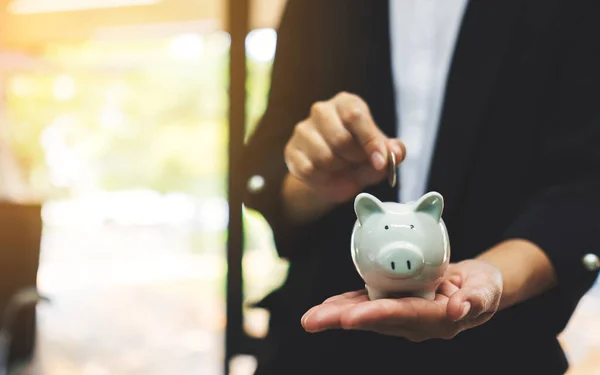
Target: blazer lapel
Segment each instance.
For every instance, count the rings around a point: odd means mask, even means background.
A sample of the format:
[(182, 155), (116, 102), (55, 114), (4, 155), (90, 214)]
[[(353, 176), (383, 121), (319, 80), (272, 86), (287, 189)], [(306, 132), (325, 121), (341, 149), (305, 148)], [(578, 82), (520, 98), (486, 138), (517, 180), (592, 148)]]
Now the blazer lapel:
[(459, 208), (470, 166), (473, 161), (473, 152), (477, 142), (479, 130), (491, 97), (501, 64), (508, 50), (518, 16), (521, 2), (516, 0), (471, 0), (466, 10), (457, 43), (447, 83), (446, 96), (429, 177), (429, 189), (438, 191), (445, 196), (445, 212), (450, 215)]

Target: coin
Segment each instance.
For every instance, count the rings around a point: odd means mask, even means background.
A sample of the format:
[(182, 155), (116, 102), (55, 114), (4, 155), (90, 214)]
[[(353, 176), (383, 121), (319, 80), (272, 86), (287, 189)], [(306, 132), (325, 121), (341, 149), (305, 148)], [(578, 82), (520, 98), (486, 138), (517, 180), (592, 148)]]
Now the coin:
[(388, 156), (388, 182), (391, 187), (395, 187), (397, 182), (397, 171), (396, 158), (394, 153), (389, 151)]

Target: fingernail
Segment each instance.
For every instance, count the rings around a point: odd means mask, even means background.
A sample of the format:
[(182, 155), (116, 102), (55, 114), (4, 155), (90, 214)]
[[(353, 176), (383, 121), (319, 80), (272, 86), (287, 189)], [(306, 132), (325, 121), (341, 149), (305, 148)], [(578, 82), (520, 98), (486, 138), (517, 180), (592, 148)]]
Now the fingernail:
[(308, 314), (304, 314), (304, 315), (301, 320), (301, 326), (304, 327), (305, 327), (305, 322)]
[(471, 307), (470, 303), (468, 302), (463, 302), (462, 305), (462, 312), (458, 320), (460, 320), (464, 319), (469, 312)]
[(393, 153), (397, 155), (399, 155), (403, 152), (402, 151), (399, 145), (395, 141), (390, 144), (390, 148)]
[(312, 313), (312, 309), (311, 309), (308, 311), (302, 316), (301, 321), (301, 325), (304, 326), (306, 320), (311, 313)]
[(371, 155), (371, 159), (374, 167), (378, 170), (382, 169), (383, 168), (385, 164), (385, 160), (382, 154), (381, 154), (378, 150)]

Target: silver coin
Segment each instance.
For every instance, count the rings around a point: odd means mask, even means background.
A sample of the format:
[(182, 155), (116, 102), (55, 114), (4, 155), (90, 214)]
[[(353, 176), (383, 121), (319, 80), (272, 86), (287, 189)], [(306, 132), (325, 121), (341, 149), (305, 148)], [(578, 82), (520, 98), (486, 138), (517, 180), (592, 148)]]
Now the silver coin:
[(388, 156), (388, 182), (391, 187), (395, 187), (397, 182), (397, 171), (396, 158), (394, 153), (389, 151)]

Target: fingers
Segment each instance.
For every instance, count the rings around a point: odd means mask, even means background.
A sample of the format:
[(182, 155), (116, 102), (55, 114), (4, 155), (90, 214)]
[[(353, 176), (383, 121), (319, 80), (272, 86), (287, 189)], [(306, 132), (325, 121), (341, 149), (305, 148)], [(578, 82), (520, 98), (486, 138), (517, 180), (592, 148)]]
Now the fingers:
[[(442, 339), (451, 339), (464, 330), (483, 324), (493, 316), (494, 312), (482, 312), (476, 317), (454, 321), (448, 318), (447, 313), (449, 300), (441, 295), (437, 300), (431, 301), (418, 298), (386, 299), (370, 301), (363, 290), (343, 294), (325, 300), (323, 304), (313, 307), (303, 317), (301, 323), (306, 332), (318, 332), (329, 329), (339, 329), (368, 331), (405, 338), (414, 342), (419, 342), (435, 338)], [(460, 315), (467, 315), (469, 311), (474, 311), (469, 301), (462, 301), (462, 304), (455, 306), (464, 308), (460, 311)], [(459, 290), (453, 296), (458, 302), (463, 291)], [(457, 287), (450, 282), (446, 281), (448, 288)], [(468, 299), (475, 296), (465, 293), (464, 297)]]
[(494, 304), (498, 297), (495, 292), (494, 284), (489, 277), (489, 272), (477, 265), (473, 266), (471, 263), (463, 262), (457, 264), (453, 264), (448, 270), (449, 275), (446, 277), (446, 281), (454, 284), (458, 287), (457, 291), (449, 296), (447, 311), (448, 318), (454, 321), (475, 319), (483, 313), (495, 310)]
[(448, 320), (446, 316), (445, 302), (441, 301), (437, 302), (419, 299), (408, 298), (400, 300), (384, 299), (356, 305), (342, 313), (339, 325), (344, 329), (371, 331), (388, 335), (403, 337), (414, 342), (419, 342), (434, 338), (452, 339), (460, 330), (460, 325)]
[(343, 313), (355, 305), (369, 301), (367, 293), (364, 289), (357, 291), (349, 292), (326, 299), (323, 303), (312, 308), (305, 313), (301, 320), (302, 325), (308, 332), (316, 332), (325, 329), (341, 328), (340, 319)]
[(448, 277), (447, 280), (449, 282), (456, 286), (458, 288), (460, 288), (462, 284), (462, 278), (460, 274), (453, 274)]
[(344, 168), (348, 164), (342, 158), (338, 157), (319, 131), (310, 121), (304, 121), (297, 125), (295, 129), (295, 135), (296, 139), (295, 146), (298, 150), (306, 155), (306, 156), (316, 168), (331, 171), (338, 171)]
[(333, 186), (331, 182), (336, 182), (339, 186), (352, 188), (350, 195), (361, 189), (383, 180), (387, 174), (388, 154), (389, 150), (395, 154), (398, 164), (407, 156), (405, 146), (400, 140), (388, 138), (374, 122), (367, 104), (358, 96), (346, 93), (340, 93), (329, 100), (317, 102), (312, 105), (309, 117), (296, 125), (292, 136), (285, 148), (284, 157), (289, 172), (299, 179), (307, 182), (313, 187)]
[(349, 131), (360, 146), (371, 162), (372, 166), (377, 170), (382, 170), (387, 164), (386, 156), (387, 152), (386, 137), (376, 125), (371, 116), (370, 111), (366, 103), (356, 95), (345, 93), (340, 93), (332, 100), (344, 125)]
[(387, 139), (386, 141), (386, 145), (389, 150), (395, 154), (397, 164), (401, 163), (406, 157), (406, 149), (404, 143), (399, 139)]
[(353, 134), (345, 127), (335, 105), (331, 102), (316, 102), (311, 109), (311, 121), (315, 124), (315, 129), (323, 138), (331, 152), (338, 157), (351, 163), (359, 163), (367, 161), (367, 156), (354, 138)]
[[(305, 330), (309, 332), (317, 332), (326, 329), (334, 329), (339, 328), (350, 329), (374, 323), (385, 323), (386, 319), (393, 317), (393, 311), (387, 307), (386, 300), (369, 301), (367, 296), (361, 295), (353, 295), (350, 299), (337, 296), (337, 299), (330, 299), (329, 301), (311, 308), (302, 318), (301, 323)], [(402, 317), (396, 317), (395, 322), (401, 321)]]
[(335, 302), (346, 301), (364, 300), (367, 295), (367, 291), (363, 289), (363, 290), (349, 292), (339, 295), (331, 297), (327, 299), (323, 302), (323, 304)]
[(459, 290), (459, 288), (456, 283), (454, 283), (450, 280), (444, 280), (440, 285), (438, 289), (438, 293), (449, 298)]
[(366, 302), (355, 306), (351, 309), (347, 310), (341, 318), (341, 325), (346, 329), (352, 329), (356, 327), (365, 326), (384, 323), (391, 318), (396, 318), (396, 321), (402, 320), (403, 316), (409, 315), (406, 311), (402, 311), (402, 306), (398, 306), (393, 300), (387, 299), (378, 300)]
[(287, 146), (284, 155), (285, 162), (287, 166), (290, 173), (295, 176), (301, 179), (305, 180), (312, 179), (315, 171), (315, 164), (310, 160), (306, 154), (297, 148), (289, 146)]
[(341, 320), (342, 327), (349, 329), (355, 327), (376, 324), (392, 324), (396, 325), (411, 324), (417, 324), (437, 321), (446, 317), (445, 302), (439, 302), (431, 301), (419, 298), (405, 298), (401, 299), (382, 299), (358, 304), (349, 309), (342, 315)]
[(464, 320), (471, 310), (472, 308), (470, 302), (457, 297), (458, 293), (455, 293), (450, 299), (448, 304), (447, 311), (448, 318), (454, 321)]
[(318, 332), (327, 329), (336, 329), (341, 328), (341, 316), (346, 310), (350, 308), (349, 305), (332, 303), (322, 304), (314, 307), (304, 314), (301, 320), (301, 324), (306, 331), (311, 332)]
[(448, 304), (447, 313), (449, 318), (455, 321), (466, 319), (474, 319), (486, 312), (495, 310), (493, 304), (496, 299), (492, 292), (486, 286), (472, 287), (467, 286), (459, 290), (450, 297)]

